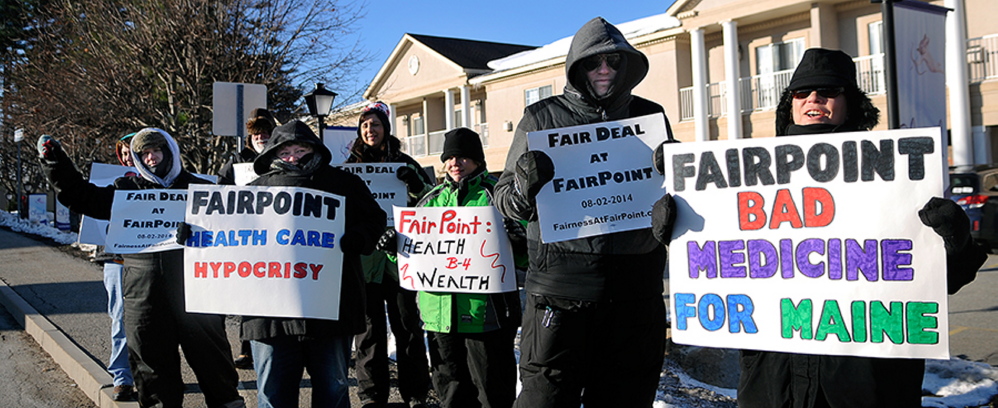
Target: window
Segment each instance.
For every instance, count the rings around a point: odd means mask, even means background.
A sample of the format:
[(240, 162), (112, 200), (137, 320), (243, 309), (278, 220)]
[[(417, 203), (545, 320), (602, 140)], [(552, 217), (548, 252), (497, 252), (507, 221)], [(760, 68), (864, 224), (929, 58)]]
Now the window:
[(780, 71), (794, 69), (803, 55), (804, 49), (804, 39), (800, 38), (785, 42), (766, 45), (756, 48), (756, 66), (758, 75), (768, 74)]
[(464, 127), (463, 120), (463, 110), (461, 109), (455, 109), (454, 112), (454, 120), (455, 128)]
[(549, 85), (528, 89), (524, 91), (525, 99), (525, 106), (528, 106), (542, 99), (552, 96), (552, 87), (553, 86)]
[(883, 52), (882, 39), (882, 21), (876, 21), (868, 25), (868, 32), (869, 36), (868, 40), (869, 44), (870, 55), (875, 55)]
[(424, 122), (422, 117), (414, 114), (412, 117), (412, 122), (411, 131), (410, 135), (421, 135), (425, 133), (424, 128)]

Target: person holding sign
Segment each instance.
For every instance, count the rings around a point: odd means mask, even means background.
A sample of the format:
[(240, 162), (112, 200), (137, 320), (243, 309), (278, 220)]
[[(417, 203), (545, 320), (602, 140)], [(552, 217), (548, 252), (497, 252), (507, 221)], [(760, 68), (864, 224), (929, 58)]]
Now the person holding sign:
[[(583, 403), (588, 407), (623, 406), (651, 406), (655, 396), (665, 351), (666, 321), (662, 279), (667, 251), (653, 236), (651, 227), (550, 243), (542, 243), (536, 209), (536, 193), (554, 177), (554, 165), (548, 155), (527, 149), (528, 132), (644, 116), (664, 112), (660, 105), (630, 93), (646, 76), (649, 66), (647, 57), (628, 43), (619, 30), (599, 16), (586, 23), (574, 36), (565, 63), (568, 83), (562, 95), (546, 98), (527, 107), (514, 135), (503, 174), (496, 186), (496, 206), (506, 217), (528, 221), (529, 265), (525, 286), (527, 299), (521, 343), (520, 369), (522, 388), (516, 407), (576, 407)], [(672, 140), (667, 118), (664, 127)]]
[(346, 408), (350, 406), (348, 371), (353, 336), (364, 331), (364, 308), (365, 296), (360, 256), (372, 252), (386, 224), (386, 215), (374, 200), (364, 181), (355, 175), (330, 166), (331, 154), (306, 123), (295, 120), (275, 128), (265, 148), (254, 162), (254, 170), (260, 177), (249, 184), (257, 186), (291, 186), (315, 189), (345, 197), (344, 217), (346, 221), (344, 233), (332, 249), (343, 251), (342, 279), (338, 320), (257, 316), (242, 316), (241, 339), (251, 341), (258, 386), (259, 407), (298, 407), (300, 381), (305, 369), (309, 372), (312, 383), (312, 407)]
[[(182, 406), (184, 383), (181, 375), (179, 346), (196, 375), (208, 407), (245, 407), (244, 403), (236, 388), (238, 381), (224, 327), (224, 315), (187, 313), (185, 309), (183, 273), (183, 250), (174, 250), (124, 255), (124, 273), (122, 279), (125, 327), (131, 367), (141, 406)], [(173, 138), (161, 129), (147, 128), (139, 131), (131, 140), (130, 152), (139, 174), (118, 178), (112, 186), (102, 187), (86, 182), (56, 140), (46, 135), (40, 138), (37, 145), (45, 175), (58, 192), (57, 199), (72, 210), (97, 219), (110, 219), (116, 190), (186, 189), (189, 184), (211, 184), (182, 169), (179, 148)]]
[[(444, 408), (480, 407), (507, 408), (513, 405), (516, 389), (516, 361), (513, 351), (517, 329), (522, 319), (518, 292), (514, 290), (509, 292), (487, 293), (418, 292), (419, 312), (428, 335), (433, 384)], [(446, 133), (441, 157), (446, 173), (444, 181), (428, 193), (419, 203), (418, 207), (492, 206), (492, 191), (497, 180), (487, 172), (484, 152), (479, 135), (468, 128), (457, 128)], [(379, 248), (397, 248), (395, 229), (389, 229), (379, 243)], [(503, 226), (508, 229), (523, 228), (518, 222), (507, 219)]]
[[(413, 407), (423, 407), (430, 382), (424, 337), (417, 309), (415, 292), (403, 290), (399, 286), (398, 267), (393, 256), (379, 250), (369, 255), (361, 255), (367, 297), (366, 312), (366, 330), (355, 338), (358, 395), (363, 405), (384, 406), (388, 402), (390, 380), (388, 366), (386, 314), (396, 341), (396, 357), (398, 372), (398, 388), (403, 399)], [(401, 142), (392, 134), (388, 106), (379, 101), (370, 104), (362, 109), (356, 137), (351, 147), (347, 163), (405, 163), (396, 172), (396, 177), (405, 183), (408, 191), (408, 205), (413, 206), (435, 184), (416, 161), (400, 150)]]
[[(219, 185), (236, 185), (236, 179), (237, 166), (245, 166), (241, 171), (252, 173), (253, 162), (265, 146), (270, 137), (273, 130), (276, 126), (276, 121), (270, 111), (264, 108), (255, 108), (250, 113), (250, 117), (245, 124), (248, 136), (245, 141), (245, 147), (237, 154), (233, 155), (227, 163), (222, 166), (217, 175)], [(241, 341), (239, 355), (233, 360), (236, 367), (242, 369), (253, 369), (253, 360), (251, 348), (249, 341)]]
[[(879, 358), (785, 353), (742, 349), (738, 401), (740, 407), (772, 407), (776, 406), (852, 408), (921, 407), (921, 388), (924, 372), (924, 359)], [(807, 50), (781, 97), (776, 113), (777, 136), (803, 135), (872, 130), (879, 122), (879, 111), (857, 85), (855, 65), (850, 56), (841, 51), (816, 48)], [(969, 233), (969, 219), (960, 207), (951, 200), (934, 197), (918, 213), (920, 220), (944, 239), (946, 253), (948, 293), (952, 294), (974, 279), (979, 268), (987, 259), (985, 249), (974, 242)]]

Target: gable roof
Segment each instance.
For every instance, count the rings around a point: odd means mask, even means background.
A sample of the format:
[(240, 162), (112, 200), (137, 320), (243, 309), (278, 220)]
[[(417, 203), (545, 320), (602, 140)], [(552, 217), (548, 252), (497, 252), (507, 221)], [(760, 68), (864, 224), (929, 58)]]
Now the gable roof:
[(452, 61), (463, 68), (476, 70), (489, 69), (488, 62), (492, 60), (508, 56), (520, 52), (538, 48), (532, 46), (482, 41), (414, 34), (407, 34), (412, 38), (430, 48), (444, 57)]

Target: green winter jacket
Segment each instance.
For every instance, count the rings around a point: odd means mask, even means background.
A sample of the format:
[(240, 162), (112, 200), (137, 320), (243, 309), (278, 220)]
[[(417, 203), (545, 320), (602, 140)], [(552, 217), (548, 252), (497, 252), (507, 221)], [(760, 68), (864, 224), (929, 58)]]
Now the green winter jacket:
[[(427, 331), (449, 333), (481, 333), (496, 330), (502, 327), (519, 326), (521, 319), (519, 297), (517, 291), (491, 294), (438, 292), (429, 292), (419, 291), (418, 296), (418, 304), (421, 318)], [(491, 194), (497, 178), (488, 174), (483, 165), (478, 172), (459, 182), (454, 182), (447, 176), (445, 180), (424, 196), (417, 206), (423, 207), (464, 206), (492, 206)]]

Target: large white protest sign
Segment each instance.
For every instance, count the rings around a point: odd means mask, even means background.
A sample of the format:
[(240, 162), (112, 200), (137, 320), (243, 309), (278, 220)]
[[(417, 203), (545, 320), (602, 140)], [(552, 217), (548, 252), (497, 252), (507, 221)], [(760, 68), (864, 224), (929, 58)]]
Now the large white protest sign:
[(363, 164), (344, 164), (336, 166), (358, 176), (365, 181), (375, 200), (388, 215), (387, 226), (394, 225), (393, 206), (405, 206), (407, 202), (407, 189), (405, 184), (396, 177), (396, 171), (406, 164), (398, 163), (365, 163)]
[(193, 231), (186, 243), (184, 266), (186, 305), (188, 311), (221, 314), (325, 319), (338, 320), (343, 259), (340, 243), (345, 226), (345, 199), (341, 196), (317, 190), (293, 187), (190, 185), (185, 219)]
[(186, 190), (164, 189), (149, 189), (147, 190), (117, 190), (113, 201), (105, 245), (107, 253), (125, 254), (158, 252), (182, 248), (175, 241), (175, 233), (179, 225), (183, 221), (187, 195)]
[[(137, 170), (133, 167), (124, 166), (99, 163), (92, 163), (91, 168), (89, 181), (93, 184), (99, 186), (104, 186), (111, 185), (117, 178), (132, 175), (138, 175)], [(91, 217), (82, 217), (78, 239), (80, 243), (84, 243), (98, 245), (105, 245), (105, 238), (107, 234), (108, 221), (95, 219)]]
[(511, 246), (503, 225), (502, 217), (494, 206), (479, 207), (394, 207), (395, 228), (398, 234), (398, 261), (400, 285), (403, 289), (433, 292), (499, 293), (516, 290), (515, 266)]
[(555, 166), (554, 178), (541, 189), (536, 198), (538, 217), (542, 240), (547, 243), (651, 227), (651, 207), (661, 196), (660, 186), (664, 177), (654, 170), (652, 156), (654, 149), (668, 138), (663, 114), (655, 114), (637, 118), (532, 132), (527, 135), (529, 148), (546, 153), (552, 160)]
[(665, 146), (666, 190), (674, 195), (678, 209), (669, 258), (673, 341), (678, 343), (714, 347), (765, 350), (799, 353), (879, 357), (948, 358), (946, 265), (942, 239), (920, 222), (917, 213), (930, 198), (942, 194), (939, 128), (914, 129), (675, 144)]

